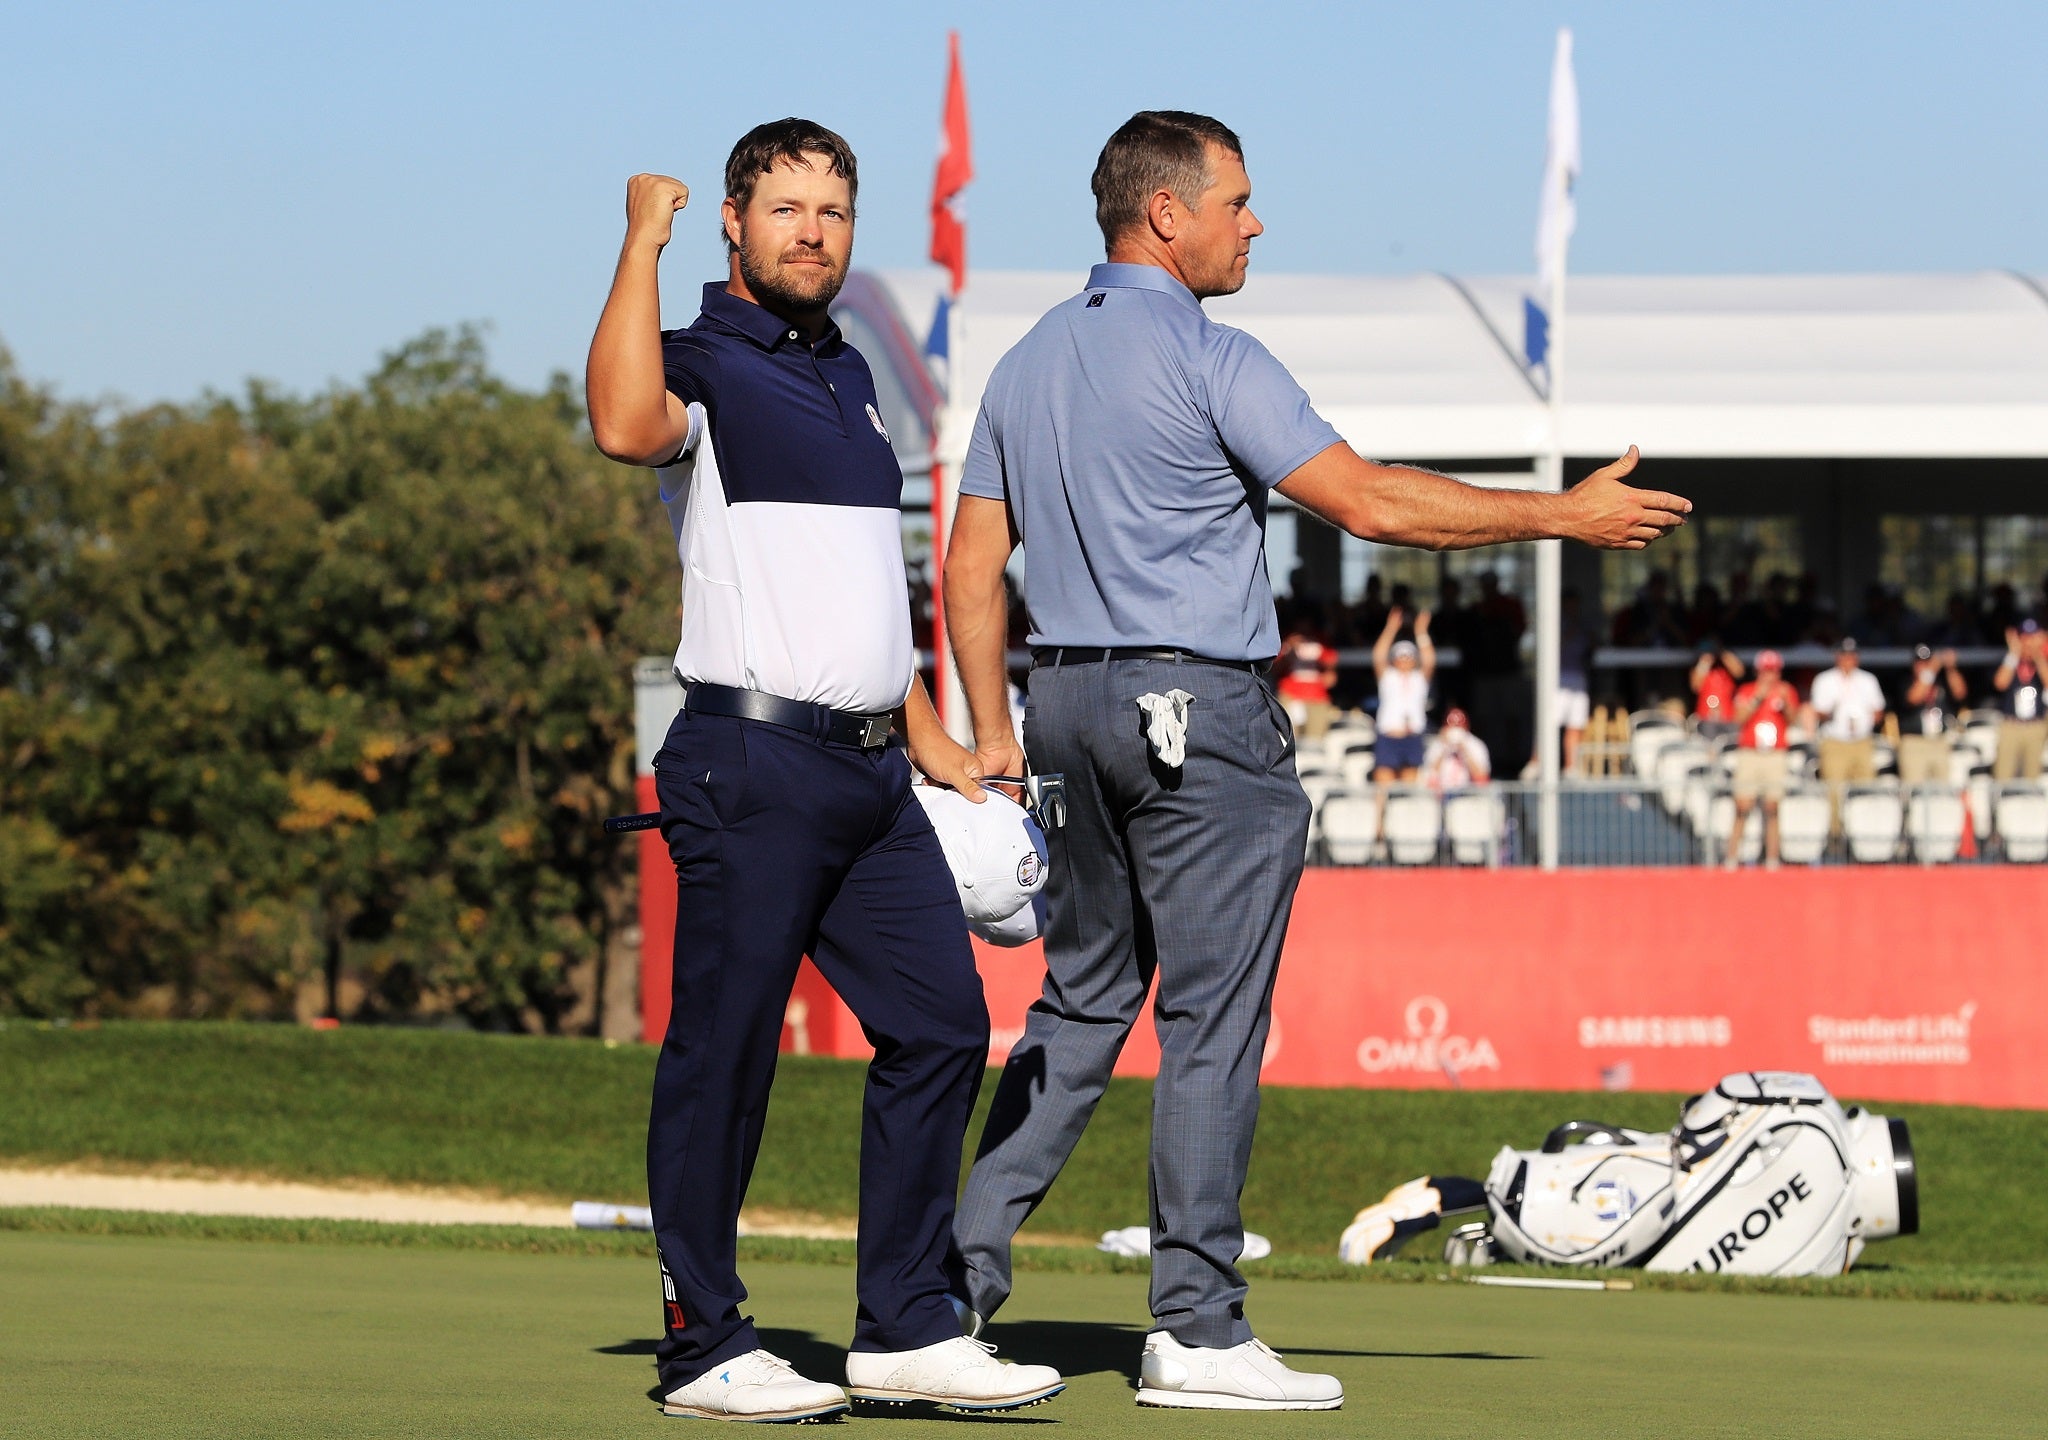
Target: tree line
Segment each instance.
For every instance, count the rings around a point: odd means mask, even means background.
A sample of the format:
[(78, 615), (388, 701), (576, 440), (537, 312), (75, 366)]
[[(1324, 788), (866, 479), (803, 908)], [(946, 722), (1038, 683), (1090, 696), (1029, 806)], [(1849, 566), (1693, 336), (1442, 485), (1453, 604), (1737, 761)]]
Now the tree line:
[(672, 643), (678, 594), (670, 530), (646, 477), (597, 455), (566, 376), (533, 394), (490, 375), (476, 334), (432, 332), (394, 352), (363, 384), (295, 398), (253, 384), (244, 397), (122, 410), (63, 402), (24, 380), (0, 350), (0, 1015), (426, 1018), (548, 1033), (628, 1027), (635, 896), (631, 846), (600, 832), (603, 815), (633, 808), (632, 658)]

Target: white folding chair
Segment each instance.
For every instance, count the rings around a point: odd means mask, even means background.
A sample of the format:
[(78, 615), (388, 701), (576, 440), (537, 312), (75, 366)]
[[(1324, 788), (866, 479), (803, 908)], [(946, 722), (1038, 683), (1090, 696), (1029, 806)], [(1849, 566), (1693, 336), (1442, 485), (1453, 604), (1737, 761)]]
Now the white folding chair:
[(2031, 863), (2048, 859), (2048, 795), (2021, 782), (2006, 785), (1996, 797), (1995, 822), (2006, 860)]
[[(1729, 789), (1725, 777), (1712, 764), (1701, 764), (1689, 773), (1685, 782), (1685, 797), (1680, 810), (1695, 835), (1706, 840), (1712, 828), (1713, 805), (1716, 798), (1729, 796)], [(1720, 839), (1725, 841), (1728, 829), (1724, 824), (1720, 831)]]
[(1472, 790), (1454, 794), (1445, 800), (1443, 808), (1443, 830), (1450, 844), (1452, 857), (1457, 864), (1497, 866), (1501, 841), (1505, 833), (1506, 812), (1501, 797), (1489, 790)]
[(1684, 740), (1683, 732), (1677, 727), (1666, 723), (1635, 730), (1628, 741), (1631, 770), (1635, 775), (1648, 779), (1656, 775), (1656, 761), (1665, 749)]
[(1828, 793), (1823, 789), (1802, 789), (1790, 790), (1779, 804), (1780, 858), (1786, 864), (1815, 864), (1822, 858), (1829, 838), (1831, 811)]
[(1908, 798), (1907, 831), (1915, 859), (1928, 864), (1948, 863), (1955, 859), (1960, 849), (1965, 823), (1962, 791), (1954, 788), (1923, 785), (1914, 787)]
[(1988, 766), (1995, 762), (1997, 751), (1997, 726), (1995, 721), (1974, 721), (1965, 725), (1956, 736), (1958, 748), (1973, 751), (1978, 762)]
[(1343, 784), (1350, 789), (1361, 789), (1371, 784), (1374, 767), (1374, 752), (1370, 749), (1352, 751), (1345, 756), (1342, 768)]
[[(1732, 795), (1724, 792), (1712, 795), (1706, 807), (1704, 824), (1697, 832), (1705, 848), (1707, 863), (1719, 863), (1725, 858), (1728, 840), (1734, 824), (1735, 804)], [(1761, 855), (1763, 834), (1760, 802), (1752, 806), (1746, 820), (1738, 854), (1743, 863), (1754, 863)]]
[(1842, 801), (1842, 824), (1851, 857), (1861, 863), (1887, 863), (1897, 857), (1901, 839), (1904, 807), (1895, 787), (1889, 789), (1874, 787), (1851, 788)]
[(1704, 742), (1685, 740), (1666, 746), (1657, 757), (1654, 776), (1665, 810), (1672, 815), (1679, 814), (1685, 804), (1687, 776), (1694, 769), (1710, 760), (1712, 752)]
[(1428, 864), (1436, 860), (1442, 828), (1442, 805), (1437, 795), (1429, 791), (1404, 789), (1391, 792), (1386, 803), (1384, 828), (1389, 857), (1394, 863), (1406, 865)]
[(1369, 862), (1378, 836), (1379, 807), (1377, 795), (1367, 792), (1333, 792), (1325, 799), (1320, 814), (1322, 844), (1325, 857), (1332, 865), (1362, 865)]

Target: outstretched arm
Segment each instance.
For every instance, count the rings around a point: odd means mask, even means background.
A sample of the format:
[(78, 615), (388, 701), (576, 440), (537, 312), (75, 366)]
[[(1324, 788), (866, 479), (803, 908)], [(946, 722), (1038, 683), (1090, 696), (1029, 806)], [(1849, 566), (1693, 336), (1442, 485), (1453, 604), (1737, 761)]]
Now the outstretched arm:
[(1356, 537), (1382, 543), (1434, 550), (1464, 549), (1493, 544), (1554, 538), (1574, 539), (1598, 548), (1639, 550), (1683, 524), (1692, 504), (1677, 495), (1635, 489), (1622, 482), (1639, 461), (1636, 447), (1562, 494), (1480, 488), (1432, 471), (1369, 462), (1341, 443), (1332, 445), (1296, 469), (1276, 487), (1291, 500)]
[(1431, 611), (1424, 609), (1419, 612), (1415, 624), (1415, 631), (1420, 667), (1425, 678), (1433, 678), (1437, 662), (1436, 651), (1430, 635)]
[(1376, 678), (1384, 674), (1390, 662), (1389, 657), (1394, 638), (1404, 618), (1404, 609), (1398, 605), (1389, 609), (1383, 629), (1372, 649), (1372, 661)]
[(656, 465), (672, 461), (689, 437), (688, 407), (667, 389), (662, 352), (658, 274), (660, 254), (670, 237), (674, 215), (687, 205), (688, 189), (672, 177), (639, 173), (628, 180), (627, 231), (610, 292), (591, 344), (586, 371), (586, 398), (595, 444), (608, 457), (633, 464)]

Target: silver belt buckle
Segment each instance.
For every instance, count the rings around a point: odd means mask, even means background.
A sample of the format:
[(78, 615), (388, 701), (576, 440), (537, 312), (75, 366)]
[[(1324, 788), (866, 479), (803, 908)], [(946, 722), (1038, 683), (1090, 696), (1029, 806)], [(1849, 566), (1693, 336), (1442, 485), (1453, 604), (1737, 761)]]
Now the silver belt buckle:
[(886, 744), (892, 725), (893, 716), (889, 715), (865, 716), (860, 744), (865, 748), (875, 748)]

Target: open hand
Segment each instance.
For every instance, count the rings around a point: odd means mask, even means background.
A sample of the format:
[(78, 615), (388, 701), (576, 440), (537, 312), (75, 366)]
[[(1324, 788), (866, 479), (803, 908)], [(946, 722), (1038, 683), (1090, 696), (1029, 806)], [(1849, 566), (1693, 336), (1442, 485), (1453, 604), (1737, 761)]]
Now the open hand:
[(1594, 472), (1565, 495), (1568, 518), (1561, 535), (1601, 549), (1639, 550), (1685, 523), (1692, 508), (1690, 501), (1672, 494), (1635, 489), (1623, 482), (1640, 460), (1638, 448), (1632, 445), (1624, 456)]

